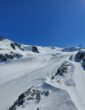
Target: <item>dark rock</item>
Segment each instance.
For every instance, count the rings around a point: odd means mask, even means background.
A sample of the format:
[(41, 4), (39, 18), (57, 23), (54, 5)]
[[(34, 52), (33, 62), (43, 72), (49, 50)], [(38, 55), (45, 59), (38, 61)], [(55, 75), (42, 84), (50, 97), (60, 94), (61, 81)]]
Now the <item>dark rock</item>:
[(68, 72), (72, 72), (73, 70), (74, 69), (72, 64), (67, 61), (66, 61), (64, 62), (63, 62), (59, 68), (58, 68), (56, 73), (52, 74), (51, 79), (51, 80), (55, 79), (55, 77), (59, 76), (63, 77), (67, 75)]
[(7, 54), (3, 55), (8, 59), (13, 59), (14, 58), (13, 55)]
[(24, 50), (21, 46), (21, 44), (15, 43), (16, 42), (10, 44), (10, 45), (15, 51), (15, 47), (17, 47), (21, 50), (24, 51)]
[(6, 54), (0, 54), (0, 62), (6, 62), (7, 60), (11, 60), (15, 58), (21, 58), (23, 56), (21, 54), (10, 52), (12, 53)]
[(73, 58), (73, 56), (72, 54), (69, 58), (69, 60), (71, 60), (72, 62)]
[(39, 53), (38, 49), (36, 48), (38, 47), (32, 46), (32, 51), (36, 53)]
[(24, 101), (25, 95), (23, 92), (18, 98), (18, 99), (14, 104), (15, 106), (19, 106), (23, 105)]
[(82, 61), (82, 63), (81, 63), (84, 70), (85, 70), (85, 57)]
[(63, 73), (67, 73), (68, 67), (67, 69), (67, 65), (63, 65), (65, 64), (61, 65), (62, 66), (58, 68), (56, 75), (60, 74), (58, 75), (63, 76)]
[(10, 45), (15, 51), (15, 45), (12, 43)]
[[(32, 87), (25, 92), (20, 95), (16, 101), (15, 101), (13, 106), (8, 109), (11, 110), (15, 110), (16, 107), (19, 106), (17, 107), (24, 105), (25, 102), (32, 102), (32, 101), (37, 104), (40, 102), (41, 98), (41, 96), (48, 96), (49, 95), (49, 91), (47, 91), (39, 89), (38, 88), (33, 86), (34, 87)], [(36, 109), (39, 110), (39, 108)]]
[(21, 54), (15, 53), (14, 56), (16, 58), (21, 58), (23, 56)]
[(20, 50), (24, 51), (24, 50), (21, 46), (21, 44), (15, 43), (13, 44), (18, 47)]
[(16, 106), (20, 106), (23, 105), (24, 101), (24, 99), (21, 99), (16, 101)]
[(16, 110), (16, 106), (14, 104), (13, 106), (8, 109), (10, 110)]
[(39, 108), (36, 109), (39, 110)]
[(48, 96), (49, 95), (49, 91), (46, 91), (45, 94), (45, 96)]
[(75, 61), (79, 62), (85, 58), (85, 51), (79, 51), (75, 56)]
[(18, 100), (20, 100), (24, 98), (25, 98), (25, 94), (23, 92), (18, 98)]
[(52, 80), (56, 77), (54, 76), (52, 76), (51, 79)]
[(0, 62), (4, 62), (8, 60), (7, 59), (6, 56), (5, 56), (1, 54), (0, 55)]
[(39, 103), (41, 98), (40, 94), (39, 92), (36, 96), (36, 100), (38, 104)]

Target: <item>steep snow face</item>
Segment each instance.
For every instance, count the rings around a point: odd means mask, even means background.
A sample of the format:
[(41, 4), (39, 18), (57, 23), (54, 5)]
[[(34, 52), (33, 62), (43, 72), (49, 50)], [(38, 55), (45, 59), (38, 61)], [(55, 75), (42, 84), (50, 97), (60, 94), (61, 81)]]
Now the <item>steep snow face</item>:
[[(0, 88), (0, 110), (85, 110), (85, 98), (84, 100), (85, 94), (84, 96), (85, 90), (84, 84), (85, 82), (85, 72), (80, 63), (79, 62), (75, 62), (75, 56), (78, 52), (74, 49), (75, 51), (64, 52), (63, 50), (63, 53), (61, 48), (54, 47), (56, 48), (48, 47), (34, 46), (18, 44), (12, 41), (6, 39), (0, 38)], [(22, 57), (15, 58), (16, 54), (20, 55)], [(8, 58), (7, 59), (4, 63), (4, 58)], [(1, 60), (2, 57), (3, 60)]]

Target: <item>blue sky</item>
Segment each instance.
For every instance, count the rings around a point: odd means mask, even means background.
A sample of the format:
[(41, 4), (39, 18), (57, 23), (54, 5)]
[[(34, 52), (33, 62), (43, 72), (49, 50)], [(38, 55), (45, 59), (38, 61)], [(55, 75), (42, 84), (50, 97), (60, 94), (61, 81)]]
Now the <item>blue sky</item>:
[(5, 36), (8, 38), (18, 42), (23, 43), (37, 45), (56, 46), (64, 47), (69, 46), (76, 46), (82, 44), (84, 47), (85, 45), (85, 0), (0, 0), (0, 35)]

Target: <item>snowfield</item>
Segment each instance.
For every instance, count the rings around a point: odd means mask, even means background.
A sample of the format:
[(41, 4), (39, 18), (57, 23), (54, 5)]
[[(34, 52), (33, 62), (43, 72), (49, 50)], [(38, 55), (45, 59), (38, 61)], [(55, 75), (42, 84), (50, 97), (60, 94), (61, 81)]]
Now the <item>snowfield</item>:
[[(72, 47), (70, 50), (68, 47), (67, 52), (66, 49), (65, 49), (54, 47), (56, 48), (48, 47), (31, 46), (27, 45), (17, 44), (12, 41), (5, 39), (1, 38), (3, 39), (0, 39), (0, 55), (1, 53), (0, 60), (0, 110), (85, 110), (85, 71), (82, 67), (80, 62), (76, 62), (73, 58), (73, 60), (69, 59), (71, 55), (75, 56), (78, 50)], [(18, 58), (14, 56), (16, 54), (23, 56)], [(14, 45), (10, 46), (11, 42)], [(13, 55), (13, 57), (8, 57), (11, 55)], [(64, 50), (66, 51), (62, 51), (62, 50)]]

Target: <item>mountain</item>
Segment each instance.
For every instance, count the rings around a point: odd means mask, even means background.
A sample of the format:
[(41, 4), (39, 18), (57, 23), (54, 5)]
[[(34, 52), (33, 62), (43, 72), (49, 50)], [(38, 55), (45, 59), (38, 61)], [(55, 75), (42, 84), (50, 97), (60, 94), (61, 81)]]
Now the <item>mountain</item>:
[(72, 52), (77, 51), (81, 48), (77, 47), (68, 47), (61, 50), (64, 52)]
[(38, 53), (39, 53), (39, 52), (36, 46), (31, 46), (19, 44), (17, 43), (2, 37), (0, 37), (0, 62), (11, 60), (21, 58), (25, 56), (26, 58), (27, 54), (29, 54), (31, 52)]
[(85, 51), (84, 49), (80, 49), (76, 47), (72, 48), (68, 48), (48, 47), (36, 46), (20, 44), (2, 37), (0, 37), (0, 110), (85, 110), (85, 86), (84, 88), (85, 80)]

